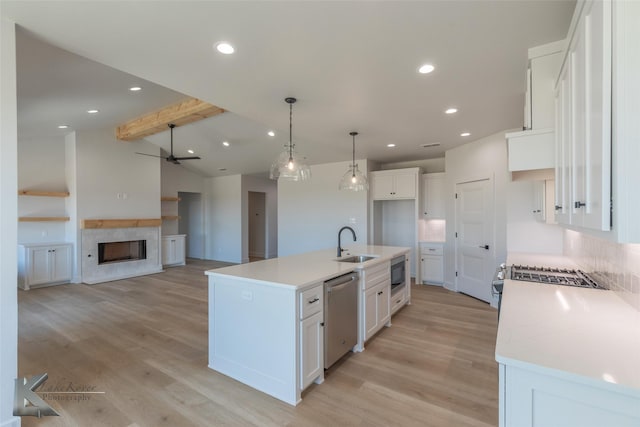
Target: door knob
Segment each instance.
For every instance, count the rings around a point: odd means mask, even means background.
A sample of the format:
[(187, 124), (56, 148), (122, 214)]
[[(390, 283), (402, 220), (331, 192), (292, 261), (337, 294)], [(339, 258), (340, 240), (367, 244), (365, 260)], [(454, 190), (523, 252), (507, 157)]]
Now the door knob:
[(480, 245), (479, 248), (486, 249), (484, 250), (489, 250), (489, 245)]

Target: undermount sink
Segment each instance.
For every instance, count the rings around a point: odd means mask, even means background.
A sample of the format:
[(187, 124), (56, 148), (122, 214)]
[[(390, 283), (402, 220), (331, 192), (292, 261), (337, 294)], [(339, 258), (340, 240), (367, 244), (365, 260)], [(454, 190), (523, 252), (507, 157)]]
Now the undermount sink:
[(360, 263), (373, 259), (378, 258), (375, 256), (361, 255), (357, 255), (355, 256), (351, 256), (344, 258), (340, 258), (336, 259), (336, 261), (341, 262), (356, 263)]

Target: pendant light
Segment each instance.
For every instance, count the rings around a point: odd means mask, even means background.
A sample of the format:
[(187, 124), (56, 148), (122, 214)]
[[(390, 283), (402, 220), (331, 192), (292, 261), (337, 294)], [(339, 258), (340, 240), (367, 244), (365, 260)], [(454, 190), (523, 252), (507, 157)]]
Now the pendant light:
[(348, 134), (352, 136), (352, 162), (349, 166), (349, 170), (343, 175), (339, 185), (339, 190), (364, 191), (368, 190), (368, 182), (366, 177), (358, 168), (358, 166), (355, 162), (355, 137), (359, 133), (353, 131)]
[(302, 181), (310, 179), (311, 175), (309, 166), (304, 162), (303, 158), (296, 154), (293, 150), (295, 146), (292, 141), (292, 105), (297, 101), (296, 98), (288, 97), (284, 100), (289, 104), (290, 112), (290, 130), (289, 143), (285, 146), (285, 150), (278, 157), (271, 166), (270, 173), (270, 178), (275, 180), (282, 179), (292, 181)]

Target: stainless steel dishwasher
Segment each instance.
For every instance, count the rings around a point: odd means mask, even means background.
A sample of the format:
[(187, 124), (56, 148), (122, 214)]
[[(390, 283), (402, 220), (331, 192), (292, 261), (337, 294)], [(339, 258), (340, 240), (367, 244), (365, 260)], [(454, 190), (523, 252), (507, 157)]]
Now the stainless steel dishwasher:
[(358, 306), (358, 288), (359, 276), (357, 272), (353, 272), (332, 279), (324, 283), (324, 368), (326, 369), (330, 367), (357, 344)]

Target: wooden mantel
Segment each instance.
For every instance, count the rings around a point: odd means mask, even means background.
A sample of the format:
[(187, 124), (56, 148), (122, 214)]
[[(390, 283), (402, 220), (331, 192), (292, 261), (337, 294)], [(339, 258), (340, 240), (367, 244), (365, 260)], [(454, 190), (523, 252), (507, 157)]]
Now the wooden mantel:
[(133, 141), (164, 131), (168, 130), (168, 125), (172, 123), (178, 126), (187, 124), (223, 113), (226, 110), (195, 98), (188, 98), (180, 102), (165, 107), (135, 119), (129, 121), (121, 125), (116, 128), (116, 139), (126, 141)]
[(149, 227), (158, 227), (162, 225), (162, 218), (134, 218), (130, 219), (84, 219), (82, 222), (82, 229), (97, 229), (120, 228)]

